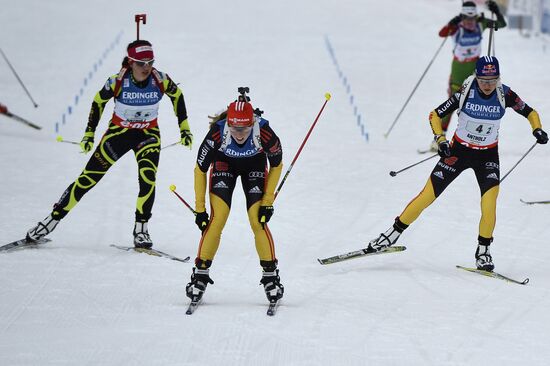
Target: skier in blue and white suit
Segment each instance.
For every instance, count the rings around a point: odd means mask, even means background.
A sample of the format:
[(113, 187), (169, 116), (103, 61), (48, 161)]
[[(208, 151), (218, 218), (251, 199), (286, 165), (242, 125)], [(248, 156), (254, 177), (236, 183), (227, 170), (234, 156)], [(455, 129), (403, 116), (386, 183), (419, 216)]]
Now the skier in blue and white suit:
[[(461, 172), (469, 168), (474, 170), (481, 193), (481, 217), (479, 225), (478, 245), (475, 255), (477, 268), (488, 271), (495, 269), (489, 247), (493, 239), (493, 233), (496, 222), (496, 205), (500, 180), (498, 141), (500, 124), (506, 108), (511, 108), (528, 119), (532, 128), (532, 132), (538, 143), (547, 144), (548, 136), (542, 128), (538, 113), (524, 102), (512, 89), (500, 82), (499, 62), (495, 57), (483, 56), (476, 62), (476, 74), (467, 79), (460, 90), (430, 113), (430, 122), (441, 158), (433, 170), (423, 190), (408, 204), (403, 212), (387, 231), (369, 243), (369, 251), (379, 251), (395, 243), (400, 235), (446, 188)], [(455, 110), (459, 110), (458, 125), (451, 142), (446, 140), (442, 127), (442, 118), (449, 115)]]

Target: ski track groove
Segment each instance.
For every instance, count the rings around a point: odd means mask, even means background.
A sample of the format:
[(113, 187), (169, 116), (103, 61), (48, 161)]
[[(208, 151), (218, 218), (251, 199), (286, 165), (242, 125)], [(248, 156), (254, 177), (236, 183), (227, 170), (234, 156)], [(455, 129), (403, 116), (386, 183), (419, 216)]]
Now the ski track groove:
[[(482, 296), (473, 300), (468, 303), (467, 307), (475, 311), (463, 312), (467, 318), (464, 322), (464, 324), (473, 324), (477, 334), (483, 335), (480, 337), (476, 337), (475, 345), (471, 345), (472, 339), (466, 338), (456, 344), (454, 351), (450, 353), (451, 357), (454, 355), (461, 355), (460, 359), (456, 360), (456, 362), (464, 362), (468, 363), (468, 360), (473, 357), (476, 349), (483, 349), (483, 347), (487, 342), (488, 339), (492, 339), (499, 333), (493, 332), (502, 326), (504, 322), (498, 323), (497, 321), (491, 322), (491, 327), (489, 328), (485, 327), (485, 317), (481, 316), (478, 309), (484, 309), (484, 304), (488, 304), (491, 303), (490, 299), (497, 292), (499, 288), (504, 288), (510, 284), (504, 283), (493, 286), (489, 283), (485, 285), (480, 284), (478, 287), (485, 289)], [(510, 310), (505, 313), (513, 313), (515, 310)], [(478, 321), (478, 317), (482, 317), (481, 322)], [(491, 289), (487, 291), (487, 286)], [(491, 280), (491, 278), (486, 279)]]
[(63, 260), (60, 258), (56, 260), (55, 264), (51, 265), (50, 270), (45, 277), (42, 277), (42, 281), (37, 289), (33, 290), (23, 302), (21, 305), (18, 304), (12, 313), (8, 316), (8, 320), (3, 328), (3, 333), (10, 329), (13, 324), (18, 320), (27, 309), (30, 304), (34, 302), (34, 301), (45, 288), (58, 270), (58, 266)]

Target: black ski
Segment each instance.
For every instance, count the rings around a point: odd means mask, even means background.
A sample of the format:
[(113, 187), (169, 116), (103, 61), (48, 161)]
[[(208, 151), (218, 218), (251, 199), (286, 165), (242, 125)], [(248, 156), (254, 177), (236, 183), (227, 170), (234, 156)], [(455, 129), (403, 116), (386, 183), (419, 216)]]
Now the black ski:
[(192, 315), (198, 307), (200, 304), (202, 300), (202, 295), (200, 298), (192, 300), (188, 307), (186, 311), (186, 315)]
[(510, 282), (522, 285), (525, 285), (529, 282), (529, 278), (527, 278), (522, 281), (516, 280), (496, 272), (490, 271), (480, 270), (476, 268), (472, 268), (460, 266), (461, 265), (456, 265), (457, 268), (465, 270), (470, 272), (475, 273), (489, 277), (490, 277), (503, 280), (507, 282)]
[(34, 241), (28, 241), (25, 239), (18, 240), (4, 245), (0, 247), (0, 251), (9, 251), (17, 249), (30, 248), (36, 248), (38, 245), (46, 243), (51, 241), (51, 239), (45, 238), (41, 238), (41, 239)]
[(185, 258), (180, 258), (164, 252), (151, 248), (151, 249), (131, 247), (115, 245), (116, 244), (111, 244), (110, 246), (118, 249), (126, 251), (130, 251), (132, 250), (139, 253), (144, 253), (153, 256), (166, 258), (177, 261), (185, 263), (189, 262), (190, 258), (189, 256)]
[(279, 305), (280, 299), (276, 300), (270, 301), (267, 311), (267, 315), (269, 316), (273, 316), (275, 315)]
[(536, 201), (526, 201), (522, 199), (520, 199), (521, 202), (525, 204), (531, 205), (536, 204), (550, 204), (550, 200)]
[(383, 254), (399, 252), (406, 250), (406, 246), (392, 246), (377, 252), (373, 252), (369, 253), (366, 248), (326, 258), (322, 259), (318, 259), (320, 264), (325, 265), (340, 262), (346, 260), (367, 256), (370, 256)]

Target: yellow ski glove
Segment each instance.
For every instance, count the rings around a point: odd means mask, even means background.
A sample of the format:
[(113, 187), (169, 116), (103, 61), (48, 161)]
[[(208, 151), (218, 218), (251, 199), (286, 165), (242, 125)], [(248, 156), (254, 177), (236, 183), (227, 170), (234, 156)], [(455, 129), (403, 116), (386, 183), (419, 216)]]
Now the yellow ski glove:
[(92, 150), (94, 143), (94, 132), (92, 131), (86, 131), (80, 143), (80, 148), (81, 146), (82, 153), (86, 154)]
[(180, 143), (190, 149), (192, 148), (193, 139), (193, 135), (190, 130), (189, 124), (187, 119), (185, 119), (185, 120), (181, 122), (179, 126), (180, 128), (180, 133), (181, 139)]

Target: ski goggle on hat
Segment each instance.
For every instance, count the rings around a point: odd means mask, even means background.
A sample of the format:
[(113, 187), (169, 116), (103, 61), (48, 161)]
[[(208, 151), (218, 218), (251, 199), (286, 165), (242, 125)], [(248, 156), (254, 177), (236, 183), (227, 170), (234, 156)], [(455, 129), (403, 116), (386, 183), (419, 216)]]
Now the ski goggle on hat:
[(148, 45), (138, 45), (128, 49), (128, 58), (133, 61), (137, 63), (139, 66), (152, 65), (154, 61), (154, 55), (153, 48)]
[(464, 2), (461, 9), (461, 13), (462, 17), (468, 18), (472, 18), (478, 16), (476, 4), (472, 1), (467, 1), (465, 2)]

